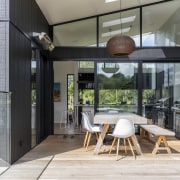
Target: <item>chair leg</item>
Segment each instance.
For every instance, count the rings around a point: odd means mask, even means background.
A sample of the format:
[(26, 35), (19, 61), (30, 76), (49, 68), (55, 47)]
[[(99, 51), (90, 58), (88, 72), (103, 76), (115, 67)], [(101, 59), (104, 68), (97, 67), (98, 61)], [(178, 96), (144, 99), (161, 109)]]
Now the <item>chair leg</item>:
[(88, 149), (89, 144), (91, 137), (92, 133), (89, 132), (88, 134), (90, 134), (88, 136), (86, 148), (86, 152)]
[(112, 144), (109, 151), (109, 154), (111, 154), (112, 149), (117, 138), (115, 136), (112, 143)]
[(118, 159), (118, 154), (119, 150), (120, 138), (118, 138), (117, 146), (116, 159), (117, 161)]
[(89, 132), (87, 130), (85, 136), (84, 140), (83, 147), (85, 147), (87, 143), (87, 140)]
[(97, 141), (99, 137), (99, 133), (97, 131), (95, 134), (96, 135), (96, 139)]
[(127, 154), (127, 150), (126, 143), (126, 138), (124, 138), (124, 149), (126, 154)]
[(136, 159), (136, 157), (131, 144), (130, 139), (131, 138), (128, 138), (128, 142), (132, 153), (135, 159)]

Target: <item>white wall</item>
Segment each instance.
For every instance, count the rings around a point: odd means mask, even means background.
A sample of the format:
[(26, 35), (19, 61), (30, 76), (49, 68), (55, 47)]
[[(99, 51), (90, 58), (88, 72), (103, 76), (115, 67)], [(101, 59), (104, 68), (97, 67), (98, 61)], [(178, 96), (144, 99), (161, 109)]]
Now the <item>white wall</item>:
[[(58, 62), (54, 62), (54, 82), (60, 82), (61, 94), (61, 101), (59, 102), (54, 102), (54, 123), (59, 123), (60, 121), (61, 116), (61, 112), (66, 109), (67, 109), (67, 74), (74, 74), (76, 76), (77, 74), (77, 63), (73, 61), (60, 61)], [(75, 76), (75, 82), (76, 82), (77, 82), (76, 78)], [(75, 86), (76, 84), (78, 83), (75, 83)], [(77, 94), (76, 91), (75, 93)]]

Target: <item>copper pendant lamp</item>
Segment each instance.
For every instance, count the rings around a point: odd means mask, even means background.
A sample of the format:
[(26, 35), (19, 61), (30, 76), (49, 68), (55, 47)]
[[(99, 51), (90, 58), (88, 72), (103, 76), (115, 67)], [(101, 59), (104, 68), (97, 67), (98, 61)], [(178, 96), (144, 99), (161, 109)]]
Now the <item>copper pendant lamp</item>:
[[(107, 46), (107, 48), (108, 52), (112, 55), (119, 56), (124, 55), (128, 55), (132, 53), (135, 49), (135, 43), (133, 39), (129, 36), (126, 35), (122, 35), (122, 21), (121, 24), (121, 34), (119, 35), (117, 35), (109, 39), (106, 46)], [(120, 11), (121, 9), (121, 0), (120, 1)], [(120, 13), (120, 22), (121, 20), (121, 11)]]

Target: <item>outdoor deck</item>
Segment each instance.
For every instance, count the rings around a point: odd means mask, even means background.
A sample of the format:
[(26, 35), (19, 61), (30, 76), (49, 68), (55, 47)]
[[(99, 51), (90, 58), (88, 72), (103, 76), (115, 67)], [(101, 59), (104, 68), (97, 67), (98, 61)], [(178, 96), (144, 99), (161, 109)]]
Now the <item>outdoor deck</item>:
[[(154, 145), (145, 139), (142, 140), (141, 147), (144, 154), (143, 156), (137, 156), (135, 161), (130, 152), (129, 151), (127, 156), (122, 150), (120, 154), (118, 162), (116, 159), (115, 151), (110, 155), (108, 155), (109, 144), (111, 144), (110, 138), (106, 140), (106, 145), (102, 147), (104, 151), (98, 155), (93, 154), (94, 145), (89, 146), (89, 151), (86, 152), (84, 148), (82, 147), (84, 135), (77, 134), (73, 137), (69, 136), (65, 137), (62, 135), (56, 135), (50, 136), (39, 145), (26, 154), (14, 164), (6, 169), (0, 167), (1, 172), (0, 179), (15, 179), (19, 180), (24, 179), (24, 180), (47, 179), (75, 179), (80, 180), (91, 179), (95, 180), (106, 179), (139, 179), (147, 179), (151, 180), (160, 179), (167, 180), (180, 179), (180, 141), (174, 138), (166, 138), (172, 151), (172, 155), (168, 155), (167, 152), (162, 152), (156, 155), (151, 155)], [(91, 144), (95, 144), (95, 139), (92, 139)]]

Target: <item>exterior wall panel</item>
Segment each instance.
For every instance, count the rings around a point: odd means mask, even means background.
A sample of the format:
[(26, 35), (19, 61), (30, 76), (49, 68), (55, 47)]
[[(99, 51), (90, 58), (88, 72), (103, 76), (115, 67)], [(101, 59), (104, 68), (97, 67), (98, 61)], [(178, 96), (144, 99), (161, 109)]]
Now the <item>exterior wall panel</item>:
[(20, 30), (28, 36), (28, 35), (31, 36), (32, 32), (40, 32), (45, 31), (43, 32), (49, 33), (49, 27), (47, 21), (43, 15), (35, 1), (36, 0), (12, 0), (14, 1), (10, 1), (10, 19), (11, 23), (15, 25)]
[(9, 0), (0, 0), (0, 20), (8, 20), (9, 18)]
[(14, 162), (28, 151), (31, 147), (31, 44), (30, 40), (26, 38), (23, 34), (18, 31), (14, 26), (10, 25), (10, 30), (11, 34), (10, 39), (11, 44), (10, 45), (10, 62), (9, 66), (10, 70), (10, 91), (12, 92), (11, 103), (12, 101), (11, 120), (12, 118), (11, 125), (11, 148), (12, 146), (11, 153), (11, 162)]
[(7, 22), (0, 22), (0, 53), (0, 91), (8, 91), (9, 89), (9, 58), (9, 46), (9, 23)]
[[(31, 149), (31, 55), (31, 36), (32, 32), (48, 32), (49, 27), (47, 22), (36, 3), (35, 0), (12, 0), (9, 5), (10, 11), (9, 28), (10, 26), (9, 35), (9, 69), (9, 89), (12, 93), (11, 102), (12, 103), (11, 110), (11, 158), (10, 163), (13, 163), (26, 153)], [(50, 134), (45, 134), (43, 138), (48, 135)], [(38, 118), (37, 121), (41, 121)]]

